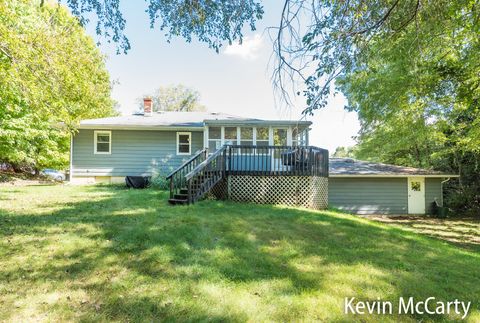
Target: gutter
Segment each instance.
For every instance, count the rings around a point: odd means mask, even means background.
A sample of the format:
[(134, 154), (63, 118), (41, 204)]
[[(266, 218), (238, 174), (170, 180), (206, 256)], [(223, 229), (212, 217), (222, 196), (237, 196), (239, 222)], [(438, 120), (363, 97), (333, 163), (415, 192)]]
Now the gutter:
[(458, 178), (459, 176), (460, 175), (446, 174), (392, 174), (330, 174), (329, 177), (338, 178), (402, 178), (415, 177), (436, 178)]

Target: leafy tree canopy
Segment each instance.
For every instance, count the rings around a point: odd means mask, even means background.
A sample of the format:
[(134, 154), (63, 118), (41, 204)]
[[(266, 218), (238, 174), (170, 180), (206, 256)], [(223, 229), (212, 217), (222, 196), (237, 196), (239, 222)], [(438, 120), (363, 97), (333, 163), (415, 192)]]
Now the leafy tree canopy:
[(93, 40), (87, 35), (74, 17), (63, 7), (47, 4), (39, 7), (37, 2), (26, 0), (0, 2), (0, 160), (16, 164), (32, 164), (37, 170), (46, 167), (59, 167), (68, 165), (69, 133), (74, 130), (79, 120), (83, 119), (107, 116), (113, 113), (113, 103), (110, 97), (110, 79), (104, 63), (104, 58), (97, 49)]
[(336, 149), (332, 156), (332, 157), (341, 158), (355, 158), (356, 154), (356, 147), (348, 147), (340, 146), (336, 148)]
[[(205, 107), (199, 103), (200, 93), (197, 91), (180, 84), (176, 85), (172, 85), (163, 87), (160, 87), (151, 94), (145, 95), (152, 98), (154, 111), (183, 111), (187, 112), (192, 111), (205, 111)], [(138, 101), (140, 109), (143, 110), (143, 98), (139, 98)]]
[[(172, 0), (147, 0), (147, 11), (152, 29), (156, 27), (165, 32), (168, 40), (173, 36), (181, 36), (190, 42), (194, 36), (218, 52), (223, 42), (231, 43), (236, 40), (242, 40), (243, 34), (242, 29), (246, 23), (254, 31), (256, 21), (263, 17), (263, 9), (259, 1), (249, 0), (194, 1)], [(129, 40), (124, 33), (126, 22), (120, 9), (121, 0), (104, 1), (98, 0), (57, 0), (61, 3), (65, 2), (84, 25), (89, 22), (88, 16), (96, 15), (96, 26), (97, 34), (105, 36), (108, 41), (112, 40), (118, 44), (118, 50), (126, 53), (130, 48)]]

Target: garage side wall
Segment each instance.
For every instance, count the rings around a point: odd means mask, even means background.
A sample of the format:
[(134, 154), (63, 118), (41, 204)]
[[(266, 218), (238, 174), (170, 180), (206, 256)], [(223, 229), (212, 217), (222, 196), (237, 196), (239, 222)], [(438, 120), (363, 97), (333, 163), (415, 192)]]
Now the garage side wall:
[(443, 206), (443, 202), (442, 183), (441, 185), (442, 179), (440, 178), (426, 178), (425, 181), (425, 199), (426, 207), (425, 207), (427, 214), (431, 213), (432, 211), (432, 205), (431, 205), (435, 200), (436, 199), (440, 206)]
[(407, 178), (343, 178), (329, 177), (329, 207), (333, 207), (347, 212), (359, 214), (408, 214)]

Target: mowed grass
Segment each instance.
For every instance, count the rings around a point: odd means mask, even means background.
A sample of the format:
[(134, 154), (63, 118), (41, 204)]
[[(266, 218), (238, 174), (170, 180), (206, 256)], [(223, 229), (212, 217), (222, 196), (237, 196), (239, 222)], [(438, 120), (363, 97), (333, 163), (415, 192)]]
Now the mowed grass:
[(168, 206), (166, 192), (151, 190), (129, 190), (117, 187), (97, 186), (44, 186), (14, 187), (0, 187), (0, 321), (230, 321), (445, 321), (460, 318), (452, 314), (432, 316), (422, 315), (354, 316), (344, 314), (344, 297), (353, 297), (364, 300), (389, 300), (396, 304), (401, 296), (422, 300), (431, 296), (447, 301), (457, 299), (473, 302), (467, 321), (480, 321), (480, 257), (478, 253), (418, 234), (341, 213), (214, 201), (204, 201), (191, 206)]

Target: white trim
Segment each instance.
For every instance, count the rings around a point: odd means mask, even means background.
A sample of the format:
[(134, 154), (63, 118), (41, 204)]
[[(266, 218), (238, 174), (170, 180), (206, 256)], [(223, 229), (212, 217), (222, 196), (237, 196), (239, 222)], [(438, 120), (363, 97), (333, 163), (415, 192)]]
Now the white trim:
[(290, 125), (287, 129), (287, 146), (293, 146), (292, 129), (292, 128)]
[(221, 139), (220, 137), (221, 143), (221, 147), (223, 147), (225, 143), (225, 135), (224, 128), (226, 127), (222, 126), (221, 127)]
[(73, 176), (73, 134), (71, 131), (70, 136), (70, 155), (69, 172), (69, 182), (72, 182)]
[(208, 148), (209, 146), (209, 126), (206, 125), (204, 128), (203, 136), (204, 142), (204, 148)]
[(253, 135), (252, 137), (253, 145), (256, 146), (257, 130), (257, 127), (253, 127)]
[(329, 177), (348, 178), (402, 178), (415, 177), (436, 178), (458, 177), (460, 176), (458, 175), (445, 174), (431, 175), (426, 175), (406, 174), (397, 174), (393, 175), (385, 174), (380, 174), (376, 175), (376, 174), (367, 175), (345, 174), (329, 174)]
[[(112, 135), (110, 130), (95, 130), (94, 133), (94, 154), (110, 155), (111, 153)], [(109, 151), (107, 152), (98, 152), (97, 149), (97, 135), (99, 134), (108, 134), (109, 138)]]
[(274, 144), (274, 134), (273, 127), (269, 126), (268, 129), (269, 127), (269, 146), (273, 146)]
[[(191, 143), (192, 137), (191, 132), (177, 132), (176, 135), (176, 154), (179, 155), (191, 155)], [(183, 153), (179, 152), (179, 136), (181, 135), (188, 135), (189, 137), (189, 152), (187, 153)]]
[(237, 126), (237, 145), (240, 145), (241, 143), (241, 127)]

